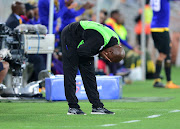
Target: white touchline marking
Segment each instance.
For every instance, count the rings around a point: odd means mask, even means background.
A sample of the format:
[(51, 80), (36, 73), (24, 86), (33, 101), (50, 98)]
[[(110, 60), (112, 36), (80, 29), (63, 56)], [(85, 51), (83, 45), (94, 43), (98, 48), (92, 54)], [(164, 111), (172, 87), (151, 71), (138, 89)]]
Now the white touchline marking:
[[(95, 127), (100, 126), (98, 125), (94, 125), (96, 126), (45, 126), (44, 128), (54, 127), (58, 127), (71, 128), (75, 128), (80, 127), (78, 128), (91, 127)], [(142, 120), (133, 120), (129, 121), (121, 122), (122, 123), (132, 123), (139, 122)], [(106, 124), (104, 125), (99, 125), (104, 127), (112, 126), (116, 126), (118, 124)], [(160, 115), (153, 115), (149, 116), (144, 118), (154, 118), (162, 116)], [(171, 113), (180, 112), (180, 110), (173, 110), (171, 111), (168, 112)], [(37, 127), (39, 126), (24, 126), (27, 128), (32, 128)], [(123, 109), (110, 109), (113, 110), (125, 110)], [(165, 109), (163, 110), (167, 110), (169, 109)], [(130, 108), (129, 110), (131, 110)]]
[(112, 126), (116, 126), (118, 124), (104, 124), (106, 125), (100, 125), (104, 127)]
[(180, 112), (180, 110), (174, 110), (170, 111), (170, 113), (179, 112)]
[(153, 115), (146, 117), (147, 118), (154, 118), (162, 116), (160, 115)]
[[(160, 110), (156, 109), (144, 109), (147, 111), (169, 111), (169, 109), (158, 109)], [(127, 111), (135, 110), (133, 109), (112, 109), (110, 110), (114, 110), (125, 111), (123, 110)]]
[(140, 122), (142, 120), (130, 120), (132, 121), (127, 121), (121, 123), (129, 123)]

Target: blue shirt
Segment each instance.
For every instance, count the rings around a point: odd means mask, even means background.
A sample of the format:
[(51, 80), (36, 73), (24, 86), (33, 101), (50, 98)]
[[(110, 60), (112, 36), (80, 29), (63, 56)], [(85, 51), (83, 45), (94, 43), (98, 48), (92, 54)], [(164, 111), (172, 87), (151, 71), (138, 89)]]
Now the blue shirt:
[[(38, 4), (39, 12), (39, 19), (41, 24), (46, 26), (48, 30), (49, 28), (49, 12), (50, 0), (39, 0)], [(57, 12), (56, 13), (56, 8), (54, 5), (54, 16), (53, 29), (53, 33), (57, 32), (55, 30), (55, 29), (57, 25), (57, 20), (61, 15), (61, 10)]]
[(59, 0), (60, 4), (61, 14), (62, 12), (61, 19), (61, 25), (60, 30), (61, 32), (64, 28), (66, 26), (71, 23), (76, 21), (75, 18), (80, 15), (84, 13), (86, 11), (84, 10), (86, 9), (82, 8), (77, 11), (74, 9), (68, 9), (65, 5), (65, 4), (64, 0)]
[(151, 24), (151, 28), (153, 29), (154, 28), (168, 28), (169, 26), (170, 9), (170, 7), (169, 0), (151, 0), (151, 5), (153, 12), (153, 16)]
[(33, 18), (32, 23), (33, 24), (40, 24), (40, 19), (35, 20), (37, 19), (35, 18)]
[(18, 15), (14, 13), (15, 16), (18, 20), (22, 18)]

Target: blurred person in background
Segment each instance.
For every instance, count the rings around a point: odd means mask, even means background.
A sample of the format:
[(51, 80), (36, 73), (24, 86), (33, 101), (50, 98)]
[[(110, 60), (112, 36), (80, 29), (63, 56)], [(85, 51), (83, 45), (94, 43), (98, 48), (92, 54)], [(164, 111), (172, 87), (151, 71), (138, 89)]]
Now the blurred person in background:
[[(75, 8), (79, 5), (76, 3), (72, 3), (75, 1), (73, 0), (59, 0), (60, 4), (61, 14), (62, 12), (61, 19), (61, 25), (59, 29), (59, 34), (61, 38), (61, 33), (64, 28), (65, 27), (69, 24), (76, 21), (75, 17), (76, 19), (76, 17), (81, 15), (86, 11), (84, 10), (91, 9), (94, 5), (89, 2), (85, 3), (79, 10), (75, 10)], [(59, 46), (61, 49), (61, 41), (60, 39)]]
[[(171, 88), (173, 89), (180, 88), (180, 86), (177, 85), (172, 82), (171, 77), (171, 57), (170, 52), (171, 48), (169, 31), (169, 27), (170, 9), (170, 5), (169, 0), (158, 1), (156, 0), (151, 0), (151, 5), (153, 12), (153, 16), (151, 24), (151, 27), (152, 37), (154, 41), (154, 44), (159, 53), (159, 55), (156, 61), (156, 66), (155, 81), (153, 85), (154, 87)], [(162, 63), (164, 60), (165, 71), (167, 83), (165, 85), (161, 82), (160, 75), (162, 67)]]
[(22, 3), (18, 1), (14, 1), (16, 2), (13, 2), (12, 6), (11, 4), (12, 13), (8, 18), (6, 22), (6, 25), (12, 29), (12, 30), (18, 26), (18, 25), (22, 24), (22, 20), (20, 16), (23, 15), (25, 15), (26, 10), (25, 9), (25, 5)]
[(60, 33), (64, 28), (64, 27), (71, 23), (77, 21), (74, 19), (78, 16), (82, 15), (85, 11), (85, 10), (90, 9), (94, 6), (94, 5), (89, 2), (85, 3), (79, 10), (75, 10), (76, 6), (77, 8), (77, 3), (72, 3), (75, 1), (73, 0), (59, 0), (60, 2), (60, 8), (62, 12), (61, 18), (61, 22)]
[(100, 14), (102, 15), (101, 13), (104, 13), (102, 14), (105, 16), (100, 16), (104, 18), (102, 18), (102, 23), (106, 23), (104, 22), (106, 21), (108, 17), (108, 13), (106, 9), (102, 9), (100, 12)]
[(40, 24), (39, 14), (39, 10), (37, 5), (35, 3), (34, 8), (35, 6), (34, 11), (34, 19), (33, 20), (34, 24)]
[[(124, 17), (120, 14), (118, 10), (113, 10), (111, 13), (111, 17), (107, 19), (105, 23), (109, 26), (119, 35), (121, 43), (125, 46), (126, 46), (125, 50), (127, 54), (126, 53), (126, 58), (124, 60), (124, 65), (126, 68), (130, 68), (133, 69), (141, 65), (141, 61), (140, 54), (142, 54), (142, 52), (137, 48), (139, 47), (134, 47), (134, 48), (130, 45), (128, 44), (127, 39), (127, 31), (125, 27), (124, 26)], [(154, 78), (155, 68), (155, 66), (152, 60), (151, 59), (150, 55), (146, 52), (146, 63), (147, 61), (146, 70), (147, 68), (146, 72), (147, 78), (151, 79)], [(114, 69), (114, 70), (121, 66), (118, 64), (110, 64), (112, 65), (112, 69)], [(126, 69), (122, 69), (122, 71), (126, 71)]]
[[(146, 0), (145, 11), (145, 26), (146, 42), (146, 48), (148, 43), (148, 42), (150, 34), (151, 34), (150, 27), (150, 26), (152, 19), (153, 13), (151, 8), (149, 4), (150, 0)], [(142, 9), (139, 9), (139, 13), (137, 17), (136, 15), (135, 21), (136, 23), (135, 28), (136, 38), (138, 42), (139, 45), (141, 45), (141, 40), (142, 24), (141, 18), (142, 16)]]
[[(48, 30), (49, 28), (49, 14), (50, 0), (39, 0), (38, 4), (39, 14), (39, 19), (41, 24), (46, 26)], [(62, 12), (59, 7), (60, 7), (60, 4), (58, 0), (54, 0), (54, 12), (53, 27), (53, 33), (55, 34), (56, 32), (57, 20), (61, 15)], [(60, 8), (62, 9), (65, 7)]]
[(28, 3), (25, 3), (26, 12), (25, 15), (21, 15), (22, 20), (24, 24), (34, 24), (33, 20), (34, 18), (34, 10), (36, 7)]
[[(148, 47), (148, 43), (149, 39), (151, 33), (150, 26), (152, 19), (153, 13), (149, 3), (150, 3), (150, 0), (146, 0), (145, 11), (144, 9), (145, 13), (144, 11), (145, 17), (145, 30), (144, 30), (146, 37), (146, 48)], [(135, 20), (136, 24), (134, 30), (136, 34), (136, 40), (139, 46), (141, 47), (141, 39), (142, 27), (142, 23), (141, 19), (142, 15), (142, 9), (139, 9), (138, 16), (136, 16)], [(146, 66), (147, 64), (146, 77), (148, 79), (154, 79), (155, 75), (154, 76), (155, 72), (155, 65), (152, 59), (151, 58), (150, 54), (147, 50), (146, 52)]]
[[(138, 48), (133, 48), (127, 41), (127, 31), (123, 24), (124, 24), (124, 20), (122, 15), (120, 14), (118, 10), (113, 10), (111, 13), (111, 17), (106, 20), (105, 23), (101, 23), (103, 24), (115, 31), (118, 35), (121, 43), (129, 49), (132, 50), (138, 54), (142, 54), (141, 53)], [(122, 73), (126, 75), (127, 74), (130, 72), (128, 69), (123, 68), (122, 65), (121, 63), (109, 63), (108, 66), (109, 64), (110, 72), (114, 75), (116, 75), (118, 71), (118, 69), (122, 68), (119, 72), (119, 74), (121, 73), (122, 75)], [(102, 15), (103, 11), (101, 11), (100, 18)], [(105, 17), (105, 14), (104, 15)]]
[[(49, 28), (49, 14), (50, 0), (39, 0), (38, 4), (39, 16), (39, 20), (41, 24), (46, 26), (48, 30)], [(52, 60), (51, 67), (53, 73), (56, 74), (62, 74), (63, 72), (62, 67), (62, 63), (63, 62), (59, 61), (59, 52), (56, 48), (57, 51), (54, 52), (52, 56)], [(54, 11), (53, 28), (53, 34), (57, 35), (56, 36), (56, 38), (58, 38), (57, 34), (59, 35), (57, 31), (57, 19), (62, 15), (62, 11), (60, 9), (60, 4), (59, 0), (54, 0)], [(61, 8), (63, 11), (64, 6)]]
[(126, 46), (128, 49), (132, 50), (138, 54), (141, 54), (141, 50), (140, 52), (139, 49), (135, 47), (134, 48), (129, 44), (127, 42), (127, 31), (123, 24), (124, 24), (124, 20), (123, 17), (119, 12), (119, 10), (113, 10), (110, 15), (110, 19), (109, 17), (105, 22), (106, 25), (115, 31), (118, 35), (120, 39), (122, 44)]
[(34, 24), (40, 24), (39, 15), (39, 11), (37, 2), (34, 0), (29, 0), (28, 3), (29, 3), (36, 8), (33, 9), (34, 13), (34, 19), (33, 20)]

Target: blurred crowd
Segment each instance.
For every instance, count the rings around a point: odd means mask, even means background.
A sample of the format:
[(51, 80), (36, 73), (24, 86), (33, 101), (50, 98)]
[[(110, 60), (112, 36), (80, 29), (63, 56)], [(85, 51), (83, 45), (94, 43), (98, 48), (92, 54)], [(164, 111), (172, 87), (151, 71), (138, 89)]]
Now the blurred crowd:
[[(124, 47), (126, 52), (126, 56), (124, 60), (118, 63), (111, 63), (105, 60), (98, 57), (96, 73), (100, 75), (121, 75), (125, 76), (129, 74), (134, 69), (141, 65), (140, 54), (146, 54), (146, 78), (154, 78), (155, 66), (151, 57), (148, 52), (142, 53), (140, 48), (141, 42), (141, 37), (142, 23), (141, 21), (142, 9), (139, 9), (137, 16), (133, 19), (136, 25), (134, 29), (135, 35), (136, 33), (137, 44), (133, 46), (128, 41), (128, 32), (125, 26), (125, 22), (123, 14), (118, 9), (113, 10), (110, 12), (104, 9), (101, 10), (98, 18), (93, 10), (94, 5), (90, 1), (83, 4), (84, 5), (80, 5), (72, 0), (54, 0), (54, 13), (53, 28), (53, 32), (56, 38), (55, 43), (55, 50), (52, 56), (51, 70), (53, 74), (63, 74), (62, 62), (61, 43), (61, 33), (64, 27), (73, 22), (81, 20), (85, 20), (98, 21), (102, 24), (110, 28), (117, 33), (121, 42)], [(12, 13), (11, 13), (6, 21), (6, 25), (12, 29), (16, 28), (19, 24), (33, 24), (31, 25), (40, 24), (45, 25), (48, 30), (49, 26), (49, 10), (50, 4), (49, 0), (39, 0), (38, 2), (32, 1), (27, 3), (23, 3), (18, 1), (14, 1), (11, 6)], [(28, 80), (29, 82), (38, 80), (38, 75), (40, 71), (46, 69), (46, 55), (30, 54), (32, 55), (28, 55), (28, 60), (33, 66), (34, 71)], [(148, 45), (150, 32), (150, 24), (152, 17), (152, 11), (149, 5), (149, 1), (147, 0), (145, 10), (145, 22), (146, 46)], [(85, 11), (88, 10), (90, 12), (87, 17), (83, 16)], [(78, 17), (82, 16), (84, 17)]]

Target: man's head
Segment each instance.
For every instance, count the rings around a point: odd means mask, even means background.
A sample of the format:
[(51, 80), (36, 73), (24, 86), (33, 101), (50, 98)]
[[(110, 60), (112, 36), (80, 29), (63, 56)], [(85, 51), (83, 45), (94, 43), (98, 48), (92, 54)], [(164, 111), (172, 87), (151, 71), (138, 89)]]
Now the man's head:
[(104, 24), (106, 19), (105, 18), (105, 14), (101, 11), (100, 10), (99, 19), (101, 24)]
[(120, 14), (119, 10), (113, 10), (111, 13), (111, 18), (113, 18), (116, 22), (118, 24), (123, 24), (124, 23), (124, 19), (122, 15)]
[[(104, 11), (106, 10), (101, 10), (99, 14), (99, 23), (104, 24), (105, 24), (105, 20), (107, 19), (107, 12)], [(96, 22), (97, 19), (95, 18), (97, 18), (95, 12), (93, 15), (92, 13), (91, 20)]]
[(122, 60), (125, 56), (125, 52), (123, 48), (124, 47), (122, 47), (119, 45), (115, 45), (106, 49), (101, 52), (100, 51), (100, 56), (103, 57), (103, 58), (108, 60), (108, 61), (116, 63)]
[(110, 15), (111, 17), (112, 18), (117, 21), (119, 20), (120, 16), (120, 14), (118, 10), (113, 10)]
[(94, 14), (96, 13), (92, 14), (91, 19), (92, 21), (96, 22), (97, 18), (96, 20), (96, 14)]
[(36, 7), (28, 3), (25, 4), (26, 11), (26, 15), (28, 19), (32, 19), (34, 16), (34, 10)]
[(11, 6), (12, 12), (20, 16), (20, 15), (24, 15), (25, 13), (25, 6), (22, 2), (17, 1), (13, 2), (13, 4)]
[(107, 11), (103, 9), (103, 10), (100, 11), (100, 23), (103, 24), (104, 24), (107, 18), (108, 12)]

